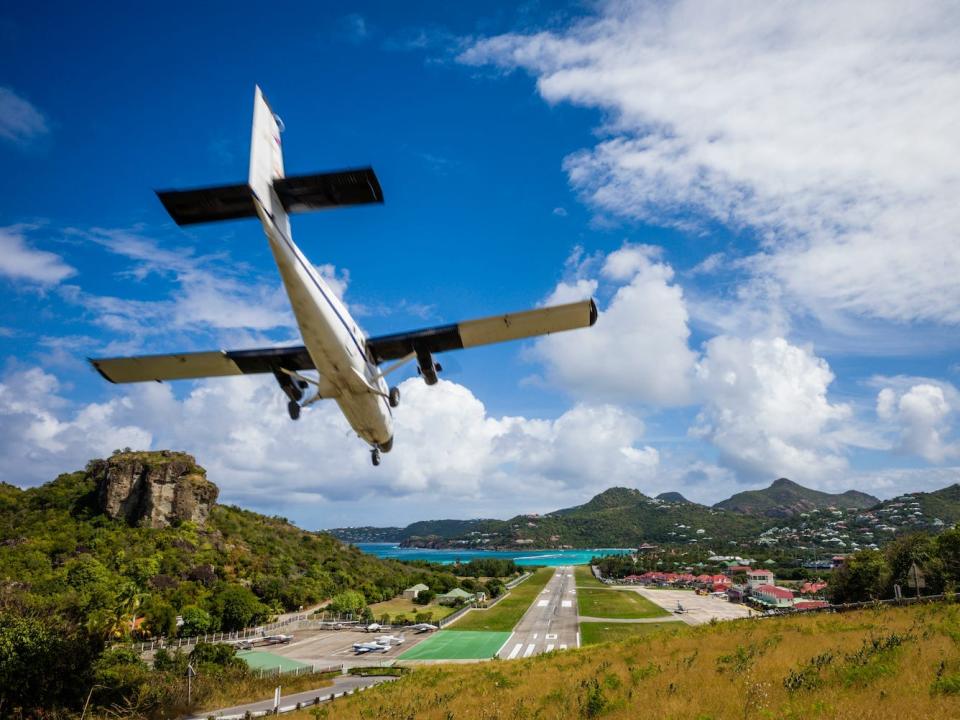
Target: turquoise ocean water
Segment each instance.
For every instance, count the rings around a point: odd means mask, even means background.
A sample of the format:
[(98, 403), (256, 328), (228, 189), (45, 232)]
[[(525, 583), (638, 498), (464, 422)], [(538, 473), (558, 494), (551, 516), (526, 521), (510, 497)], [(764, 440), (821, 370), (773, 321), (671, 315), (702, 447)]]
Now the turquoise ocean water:
[(356, 543), (356, 547), (365, 552), (381, 558), (401, 560), (422, 560), (450, 565), (458, 560), (465, 562), (475, 558), (512, 558), (517, 565), (538, 565), (553, 566), (587, 564), (592, 557), (630, 553), (633, 549), (603, 548), (567, 550), (493, 551), (477, 550), (443, 550), (412, 548), (401, 548), (397, 543)]

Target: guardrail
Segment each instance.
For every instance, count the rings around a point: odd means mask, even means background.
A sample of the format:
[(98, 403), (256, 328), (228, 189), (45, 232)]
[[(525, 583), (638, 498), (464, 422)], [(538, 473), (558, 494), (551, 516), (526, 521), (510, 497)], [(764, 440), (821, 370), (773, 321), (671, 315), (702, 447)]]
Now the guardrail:
[[(375, 686), (374, 684), (345, 691), (319, 695), (305, 702), (287, 705), (279, 705), (278, 707), (264, 710), (248, 711), (241, 713), (226, 715), (213, 714), (193, 716), (190, 720), (244, 720), (248, 718), (256, 718), (285, 713), (310, 707), (333, 701), (339, 698), (361, 692)], [(394, 677), (386, 677), (382, 681), (393, 681)]]

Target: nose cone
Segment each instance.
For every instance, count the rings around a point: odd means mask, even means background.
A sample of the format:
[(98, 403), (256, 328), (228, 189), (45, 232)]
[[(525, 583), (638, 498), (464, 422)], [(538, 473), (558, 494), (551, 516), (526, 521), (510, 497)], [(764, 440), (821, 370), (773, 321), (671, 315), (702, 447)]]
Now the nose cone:
[(386, 442), (379, 445), (380, 450), (385, 453), (390, 451), (393, 448), (394, 438), (392, 434), (391, 436)]

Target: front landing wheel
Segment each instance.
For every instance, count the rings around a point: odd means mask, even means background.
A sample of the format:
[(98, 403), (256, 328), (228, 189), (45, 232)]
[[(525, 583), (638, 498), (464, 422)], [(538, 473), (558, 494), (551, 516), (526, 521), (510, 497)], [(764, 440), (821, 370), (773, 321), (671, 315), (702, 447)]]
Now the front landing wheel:
[(371, 450), (371, 458), (373, 466), (379, 466), (381, 462), (381, 453), (378, 447)]
[(289, 415), (292, 420), (296, 420), (300, 418), (301, 407), (297, 401), (291, 399), (288, 404), (288, 411)]
[(399, 406), (400, 400), (400, 392), (398, 387), (392, 387), (389, 392), (389, 404), (391, 408), (395, 408)]

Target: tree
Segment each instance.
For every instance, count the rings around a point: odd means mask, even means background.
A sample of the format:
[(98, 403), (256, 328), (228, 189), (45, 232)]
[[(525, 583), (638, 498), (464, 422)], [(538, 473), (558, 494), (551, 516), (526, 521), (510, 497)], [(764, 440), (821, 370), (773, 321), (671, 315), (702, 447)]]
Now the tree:
[(215, 597), (214, 602), (219, 615), (221, 628), (228, 632), (242, 629), (261, 622), (267, 616), (267, 609), (248, 588), (235, 585), (229, 585)]
[(188, 657), (195, 668), (201, 665), (211, 665), (224, 668), (228, 667), (247, 668), (245, 661), (236, 657), (237, 650), (234, 646), (221, 643), (209, 643), (199, 642)]
[(212, 628), (212, 619), (209, 613), (201, 608), (192, 605), (184, 607), (181, 614), (183, 623), (179, 630), (182, 637), (192, 637), (205, 634)]
[(367, 604), (366, 600), (363, 594), (359, 592), (351, 590), (347, 590), (333, 596), (329, 606), (331, 611), (341, 613), (359, 613)]
[(169, 637), (174, 635), (177, 629), (176, 620), (176, 613), (172, 605), (162, 600), (151, 599), (144, 610), (145, 615), (144, 628), (152, 635), (158, 637)]
[(436, 593), (432, 590), (428, 589), (420, 591), (417, 595), (413, 600), (414, 603), (420, 605), (427, 605), (436, 597)]
[(865, 550), (852, 555), (834, 572), (829, 585), (832, 601), (836, 603), (862, 601), (881, 598), (889, 585), (890, 569), (884, 556), (879, 550)]

